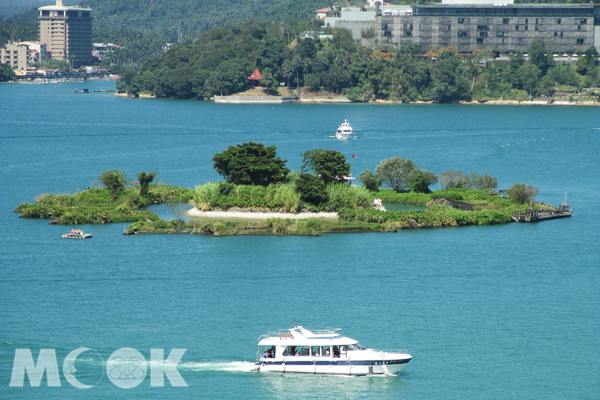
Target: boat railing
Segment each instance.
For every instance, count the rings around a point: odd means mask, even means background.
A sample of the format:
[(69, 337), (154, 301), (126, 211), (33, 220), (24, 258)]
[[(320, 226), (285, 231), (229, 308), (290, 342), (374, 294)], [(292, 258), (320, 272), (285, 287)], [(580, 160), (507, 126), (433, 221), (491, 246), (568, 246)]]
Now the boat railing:
[(262, 335), (258, 338), (257, 343), (264, 339), (272, 337), (278, 337), (282, 334), (287, 334), (289, 333), (289, 329), (273, 329)]

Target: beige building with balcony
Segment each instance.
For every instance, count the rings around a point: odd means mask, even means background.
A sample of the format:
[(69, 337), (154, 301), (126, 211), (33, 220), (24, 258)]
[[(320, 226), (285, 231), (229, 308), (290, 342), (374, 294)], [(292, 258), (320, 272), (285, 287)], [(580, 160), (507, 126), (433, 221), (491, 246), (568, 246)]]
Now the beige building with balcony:
[(56, 5), (39, 7), (39, 16), (40, 42), (46, 45), (46, 50), (51, 58), (66, 60), (70, 62), (74, 69), (82, 65), (91, 63), (92, 55), (92, 24), (91, 9), (74, 6), (65, 6), (62, 0), (56, 0)]
[(10, 43), (5, 45), (6, 46), (0, 49), (0, 62), (3, 64), (9, 64), (14, 71), (19, 75), (23, 75), (26, 74), (28, 65), (29, 49), (27, 45), (19, 43), (20, 44), (14, 44)]

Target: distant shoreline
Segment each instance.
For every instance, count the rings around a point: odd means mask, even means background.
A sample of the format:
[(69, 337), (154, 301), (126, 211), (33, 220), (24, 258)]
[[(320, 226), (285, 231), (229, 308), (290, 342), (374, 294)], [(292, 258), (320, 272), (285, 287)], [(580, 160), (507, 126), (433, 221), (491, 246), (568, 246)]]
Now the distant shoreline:
[[(219, 101), (218, 104), (273, 104), (288, 103), (313, 104), (317, 103), (322, 104), (377, 104), (398, 105), (403, 104), (407, 105), (424, 104), (434, 104), (438, 105), (447, 104), (474, 105), (515, 105), (538, 106), (600, 106), (600, 102), (589, 100), (570, 101), (566, 100), (500, 100), (500, 99), (484, 101), (462, 101), (454, 103), (435, 103), (431, 101), (418, 101), (405, 103), (400, 101), (378, 99), (373, 101), (365, 102), (351, 102), (350, 100), (344, 101), (338, 99), (343, 96), (338, 96), (334, 99), (326, 97), (320, 98), (316, 96), (302, 96), (293, 101), (272, 101), (279, 99), (279, 96), (265, 96), (260, 100), (248, 100), (236, 99), (232, 101)], [(159, 98), (154, 95), (148, 94), (139, 94), (139, 98), (152, 99)], [(131, 98), (134, 97), (126, 93), (117, 93), (113, 96), (124, 98)], [(207, 101), (215, 102), (212, 99)]]

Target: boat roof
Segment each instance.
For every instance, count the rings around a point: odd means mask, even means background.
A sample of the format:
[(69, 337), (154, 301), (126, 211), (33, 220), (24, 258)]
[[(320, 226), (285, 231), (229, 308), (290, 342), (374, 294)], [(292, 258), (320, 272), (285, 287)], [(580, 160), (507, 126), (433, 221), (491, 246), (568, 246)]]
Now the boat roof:
[(335, 345), (350, 345), (359, 343), (356, 340), (342, 336), (340, 333), (342, 328), (330, 328), (312, 331), (300, 326), (287, 330), (277, 330), (271, 331), (259, 338), (258, 345), (261, 346), (265, 345), (288, 346), (312, 346)]

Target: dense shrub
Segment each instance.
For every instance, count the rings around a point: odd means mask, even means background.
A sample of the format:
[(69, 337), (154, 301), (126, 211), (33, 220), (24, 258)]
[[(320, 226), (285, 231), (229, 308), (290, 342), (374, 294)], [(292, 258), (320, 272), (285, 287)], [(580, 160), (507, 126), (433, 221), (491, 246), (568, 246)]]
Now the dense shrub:
[(367, 169), (358, 175), (358, 179), (368, 190), (378, 192), (381, 182), (376, 176), (373, 172)]
[(539, 190), (531, 185), (527, 185), (522, 183), (517, 183), (510, 187), (507, 191), (510, 198), (519, 203), (524, 203), (532, 201), (536, 196), (539, 192)]
[(315, 175), (309, 174), (301, 174), (300, 177), (296, 183), (296, 189), (302, 201), (315, 205), (318, 205), (327, 202), (329, 198), (324, 181)]

